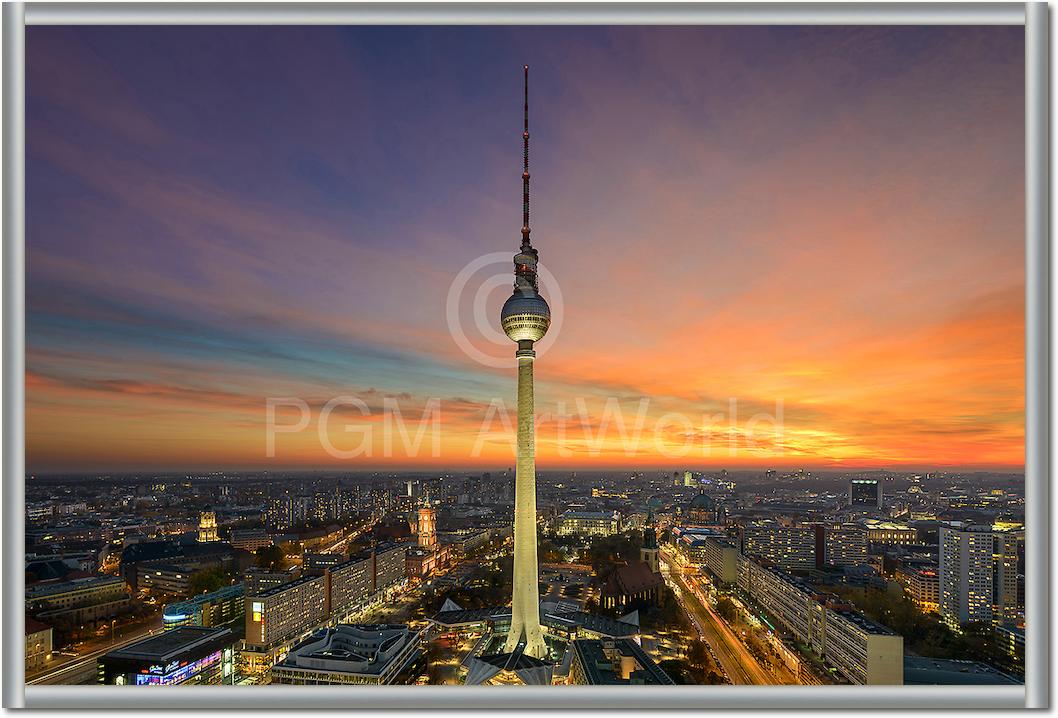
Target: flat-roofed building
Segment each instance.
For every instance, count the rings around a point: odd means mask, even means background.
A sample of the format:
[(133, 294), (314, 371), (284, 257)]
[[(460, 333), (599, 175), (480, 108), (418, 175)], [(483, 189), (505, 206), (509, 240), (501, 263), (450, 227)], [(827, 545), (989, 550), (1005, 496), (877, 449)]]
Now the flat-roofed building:
[(635, 641), (628, 639), (576, 639), (571, 644), (571, 658), (568, 683), (572, 685), (675, 685), (673, 681)]
[(246, 595), (256, 594), (292, 581), (300, 577), (300, 573), (297, 569), (277, 570), (271, 570), (259, 567), (250, 567), (242, 575)]
[(399, 585), (405, 581), (407, 569), (406, 558), (410, 543), (406, 542), (392, 542), (394, 543), (381, 544), (375, 548), (375, 584), (374, 588), (376, 592), (382, 591)]
[(331, 569), (345, 562), (347, 558), (344, 554), (336, 553), (314, 552), (305, 551), (303, 555), (302, 560), (302, 567), (305, 572), (312, 573), (321, 573), (327, 569)]
[(888, 628), (874, 622), (855, 612), (829, 609), (825, 611), (825, 660), (854, 683), (864, 685), (903, 685), (903, 638)]
[(920, 611), (927, 613), (937, 613), (939, 609), (940, 582), (939, 575), (939, 567), (934, 562), (904, 562), (895, 570), (895, 578), (904, 587), (905, 593)]
[(887, 545), (913, 545), (919, 542), (918, 529), (907, 525), (890, 521), (884, 521), (873, 519), (868, 519), (861, 522), (867, 530), (867, 541), (872, 544)]
[(260, 549), (271, 546), (273, 542), (271, 536), (263, 529), (242, 529), (232, 531), (230, 541), (231, 546), (236, 549), (241, 549), (254, 553)]
[(995, 532), (989, 524), (959, 526), (945, 526), (940, 529), (939, 565), (940, 579), (939, 611), (944, 622), (955, 631), (968, 622), (983, 622), (998, 625), (1013, 625), (1018, 619), (1017, 538), (1013, 532)]
[(245, 597), (245, 635), (243, 656), (245, 669), (248, 673), (258, 673), (271, 667), (293, 643), (315, 629), (327, 619), (328, 611), (327, 576), (307, 576), (267, 590), (259, 594)]
[(244, 620), (244, 586), (240, 583), (210, 592), (197, 595), (188, 600), (166, 604), (163, 609), (163, 630), (170, 630), (183, 626), (217, 627)]
[(352, 558), (330, 569), (331, 603), (332, 613), (341, 620), (343, 616), (365, 604), (374, 594), (374, 583), (375, 561), (373, 553), (369, 551)]
[(233, 676), (233, 645), (235, 637), (232, 631), (226, 628), (215, 629), (191, 626), (184, 626), (152, 636), (107, 653), (98, 660), (98, 683), (110, 685), (212, 685), (230, 682)]
[(738, 560), (740, 553), (737, 544), (725, 537), (709, 537), (704, 540), (704, 548), (705, 566), (711, 575), (722, 584), (733, 584), (738, 582)]
[(26, 611), (43, 622), (59, 620), (74, 624), (95, 624), (100, 621), (110, 619), (127, 611), (131, 603), (124, 580), (113, 576), (92, 576), (63, 581), (36, 584), (25, 588)]
[(191, 592), (190, 581), (192, 574), (202, 569), (195, 563), (176, 563), (158, 562), (138, 566), (137, 571), (137, 585), (142, 590), (148, 590), (153, 594), (173, 596), (188, 596)]
[(769, 615), (799, 642), (807, 646), (851, 683), (870, 685), (902, 684), (903, 638), (884, 626), (874, 623), (828, 595), (819, 593), (804, 581), (744, 555), (739, 560), (739, 587), (746, 596)]
[(829, 526), (824, 529), (824, 540), (823, 563), (827, 565), (839, 567), (863, 565), (867, 562), (867, 531), (862, 525), (846, 524), (842, 525)]
[(743, 553), (759, 557), (788, 571), (806, 571), (816, 568), (816, 528), (811, 525), (786, 525), (773, 521), (762, 521), (746, 524), (743, 529)]
[(424, 634), (412, 630), (407, 625), (387, 624), (342, 624), (316, 632), (292, 648), (283, 660), (271, 669), (272, 684), (301, 685), (345, 685), (368, 684), (376, 685), (411, 684), (426, 670), (426, 656), (422, 647)]
[(883, 491), (881, 482), (875, 479), (850, 479), (848, 489), (848, 506), (857, 507), (880, 509), (883, 503)]
[(438, 535), (440, 542), (450, 546), (457, 556), (463, 556), (487, 544), (491, 537), (491, 531), (485, 528), (441, 532)]

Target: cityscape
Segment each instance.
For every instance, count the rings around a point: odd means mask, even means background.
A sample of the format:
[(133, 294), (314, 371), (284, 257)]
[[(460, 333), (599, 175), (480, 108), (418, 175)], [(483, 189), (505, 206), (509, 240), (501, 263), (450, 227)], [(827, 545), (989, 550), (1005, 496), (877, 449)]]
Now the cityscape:
[[(1023, 477), (1017, 474), (686, 470), (671, 472), (538, 472), (539, 619), (552, 667), (549, 683), (620, 685), (653, 684), (1006, 684), (1022, 682), (1024, 667)], [(508, 468), (483, 473), (255, 474), (39, 477), (27, 486), (27, 684), (462, 684), (542, 681), (519, 666), (491, 674), (486, 658), (511, 627), (515, 474)]]
[[(363, 77), (354, 105), (368, 116), (393, 98), (422, 112), (380, 122), (347, 163), (301, 154), (275, 172), (277, 181), (308, 177), (316, 195), (295, 182), (274, 195), (317, 254), (302, 254), (261, 187), (253, 199), (256, 140), (194, 126), (182, 105), (217, 101), (218, 126), (270, 107), (271, 84), (224, 91), (208, 63), (279, 39), (310, 67), (346, 56), (397, 58), (363, 30), (158, 30), (158, 48), (194, 31), (205, 50), (186, 66), (150, 58), (144, 68), (114, 71), (121, 53), (144, 50), (114, 28), (32, 29), (27, 46), (29, 85), (42, 87), (30, 110), (30, 215), (42, 219), (27, 259), (26, 685), (185, 686), (444, 686), (1020, 685), (1025, 673), (1025, 510), (1022, 376), (1020, 282), (1010, 196), (973, 227), (978, 175), (950, 178), (934, 198), (965, 227), (936, 241), (961, 243), (980, 284), (923, 274), (925, 206), (899, 213), (867, 191), (850, 214), (901, 213), (891, 239), (904, 249), (884, 258), (838, 227), (807, 217), (825, 236), (800, 242), (771, 279), (805, 273), (773, 297), (764, 282), (751, 291), (727, 293), (724, 276), (779, 257), (710, 248), (724, 240), (707, 232), (700, 256), (669, 245), (658, 267), (629, 247), (619, 225), (661, 220), (615, 205), (591, 210), (615, 231), (590, 263), (569, 251), (568, 209), (556, 191), (564, 151), (578, 151), (557, 125), (581, 111), (609, 149), (658, 119), (658, 105), (634, 100), (610, 136), (611, 113), (583, 110), (536, 43), (498, 50), (486, 30), (383, 30), (419, 53), (453, 41), (499, 63), (520, 52), (544, 61), (510, 65), (467, 89), (436, 72), (416, 88)], [(784, 47), (806, 92), (836, 56), (882, 84), (864, 102), (898, 102), (936, 122), (949, 108), (921, 104), (923, 89), (940, 82), (955, 103), (1007, 97), (1020, 41), (1001, 28), (881, 29), (852, 51), (833, 30), (792, 31)], [(393, 215), (371, 202), (363, 159), (383, 144), (401, 164), (407, 135), (425, 130), (430, 173), (452, 158), (432, 126), (469, 101), (490, 107), (478, 132), (507, 169), (489, 180), (522, 189), (491, 196), (481, 211), (507, 217), (505, 234), (481, 236), (469, 248), (437, 239), (411, 198)], [(533, 31), (552, 53), (574, 38), (596, 42), (602, 55), (632, 48), (658, 73), (683, 55), (706, 68), (696, 38), (662, 29)], [(861, 274), (837, 300), (825, 254), (846, 242), (893, 274), (886, 282)], [(125, 138), (188, 174), (118, 158), (127, 146), (94, 136), (76, 148), (76, 130), (56, 107), (72, 108), (107, 138)], [(715, 326), (650, 309), (654, 284), (674, 297), (712, 296)], [(703, 126), (695, 76), (672, 81), (671, 106)], [(333, 140), (338, 100), (289, 117)], [(116, 103), (104, 109), (53, 73), (74, 66)], [(742, 131), (743, 162), (770, 176), (738, 116), (716, 121), (715, 133)], [(879, 139), (850, 115), (814, 142), (840, 156), (843, 131)], [(735, 55), (768, 38), (747, 28), (708, 31)], [(1017, 118), (994, 101), (982, 137), (1005, 143)], [(610, 79), (590, 52), (568, 81), (577, 89)], [(681, 261), (713, 274), (703, 290), (680, 288)], [(893, 73), (888, 63), (913, 47), (928, 73)], [(670, 158), (672, 173), (712, 178), (715, 164)], [(182, 164), (186, 153), (244, 159), (248, 167)], [(877, 188), (935, 170), (896, 163)], [(438, 191), (450, 202), (474, 203), (458, 187), (465, 167)], [(257, 128), (283, 148), (295, 133), (271, 120)], [(85, 221), (85, 241), (110, 257), (84, 259), (72, 227)], [(983, 174), (1002, 171), (984, 141), (973, 162)], [(753, 231), (714, 207), (722, 231)], [(169, 79), (180, 102), (159, 95), (153, 72)], [(721, 94), (740, 92), (715, 75), (704, 82)], [(351, 245), (359, 259), (331, 274)], [(325, 327), (335, 304), (351, 315)], [(388, 233), (377, 244), (365, 234), (376, 224)], [(939, 128), (930, 149), (951, 151)], [(226, 201), (205, 188), (234, 188)], [(350, 220), (352, 237), (330, 224)], [(977, 57), (972, 70), (950, 60)]]

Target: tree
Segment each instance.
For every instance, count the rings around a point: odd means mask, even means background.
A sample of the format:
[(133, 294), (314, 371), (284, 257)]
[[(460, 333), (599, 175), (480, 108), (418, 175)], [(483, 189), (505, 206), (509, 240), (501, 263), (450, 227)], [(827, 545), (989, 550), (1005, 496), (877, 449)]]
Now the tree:
[(230, 576), (221, 566), (215, 566), (192, 573), (189, 579), (189, 588), (192, 595), (214, 591), (230, 583)]
[(687, 652), (687, 660), (689, 664), (697, 670), (704, 671), (711, 666), (711, 659), (708, 648), (705, 642), (701, 640), (696, 640), (691, 643)]
[(737, 616), (737, 610), (732, 600), (726, 596), (719, 599), (716, 609), (718, 614), (726, 621), (733, 624)]
[(275, 545), (271, 545), (257, 549), (256, 556), (256, 565), (262, 568), (280, 571), (286, 569), (286, 555), (284, 551), (281, 547)]

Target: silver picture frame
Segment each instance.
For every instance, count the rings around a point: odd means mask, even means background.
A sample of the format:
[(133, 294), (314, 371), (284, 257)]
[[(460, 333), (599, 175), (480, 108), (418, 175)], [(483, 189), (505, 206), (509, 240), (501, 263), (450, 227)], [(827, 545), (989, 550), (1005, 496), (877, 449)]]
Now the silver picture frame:
[(349, 708), (353, 690), (357, 709), (510, 709), (509, 692), (469, 687), (379, 687), (371, 690), (330, 687), (263, 686), (259, 687), (212, 686), (144, 692), (106, 686), (24, 686), (23, 611), (25, 391), (24, 381), (25, 133), (24, 40), (27, 25), (197, 25), (212, 24), (485, 25), (660, 24), (819, 25), (1023, 25), (1025, 29), (1026, 364), (1025, 459), (1026, 497), (1026, 673), (1024, 686), (921, 686), (905, 687), (809, 686), (685, 686), (678, 689), (640, 686), (635, 690), (618, 687), (521, 688), (518, 707), (540, 709), (715, 709), (719, 708), (846, 709), (883, 708), (981, 709), (1046, 708), (1050, 707), (1050, 514), (1051, 436), (1049, 189), (1049, 7), (1042, 2), (924, 3), (561, 3), (557, 2), (485, 3), (33, 3), (3, 3), (3, 363), (4, 665), (2, 704), (7, 708), (90, 709), (115, 708), (192, 709)]

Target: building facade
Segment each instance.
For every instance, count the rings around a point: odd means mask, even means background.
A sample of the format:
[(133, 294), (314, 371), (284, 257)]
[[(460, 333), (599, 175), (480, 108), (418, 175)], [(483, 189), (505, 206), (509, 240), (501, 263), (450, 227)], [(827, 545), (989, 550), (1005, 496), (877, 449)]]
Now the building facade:
[(231, 682), (234, 676), (233, 653), (234, 633), (228, 628), (213, 629), (201, 627), (186, 626), (164, 632), (107, 653), (98, 660), (98, 683), (108, 685), (143, 685), (147, 686), (176, 685), (213, 685)]
[(98, 622), (110, 619), (127, 611), (130, 606), (130, 599), (125, 583), (121, 578), (110, 576), (94, 576), (59, 582), (33, 585), (26, 588), (26, 611), (41, 621), (52, 623), (59, 621), (80, 625), (94, 625)]
[(903, 638), (886, 627), (868, 620), (834, 598), (817, 592), (805, 582), (778, 569), (764, 565), (748, 556), (739, 558), (739, 588), (748, 599), (764, 610), (799, 642), (807, 646), (851, 683), (869, 685), (898, 685), (903, 683)]
[(575, 511), (566, 511), (559, 518), (556, 525), (556, 533), (560, 535), (574, 535), (587, 537), (594, 536), (612, 536), (621, 532), (621, 521), (620, 516), (617, 512)]
[(786, 525), (773, 521), (747, 523), (743, 528), (743, 554), (759, 557), (788, 571), (806, 571), (816, 568), (816, 531), (813, 525)]
[(922, 613), (935, 613), (939, 612), (940, 592), (939, 566), (931, 562), (929, 563), (913, 563), (903, 564), (895, 570), (895, 578), (904, 588), (905, 594)]
[(824, 535), (822, 562), (826, 565), (839, 567), (863, 565), (867, 562), (867, 532), (864, 526), (847, 524), (841, 525), (829, 526), (823, 529)]
[(170, 630), (184, 626), (219, 627), (244, 620), (244, 587), (242, 583), (222, 588), (212, 592), (200, 594), (188, 600), (165, 605), (163, 609), (163, 630)]
[(883, 490), (881, 482), (875, 479), (851, 479), (848, 486), (848, 506), (881, 509), (883, 504)]
[(1008, 625), (1017, 621), (1017, 539), (1011, 532), (995, 532), (990, 525), (941, 526), (939, 542), (939, 612), (945, 623), (955, 631), (967, 623), (980, 622), (995, 625)]
[(30, 672), (42, 669), (51, 658), (53, 647), (53, 628), (27, 616), (24, 623), (25, 637), (25, 672)]

